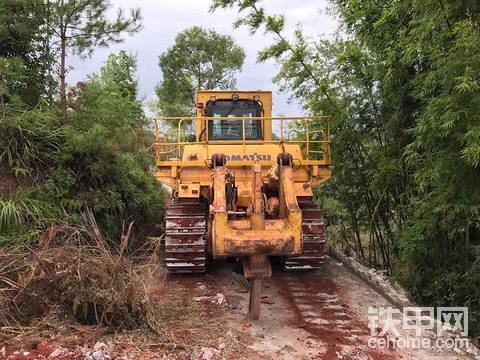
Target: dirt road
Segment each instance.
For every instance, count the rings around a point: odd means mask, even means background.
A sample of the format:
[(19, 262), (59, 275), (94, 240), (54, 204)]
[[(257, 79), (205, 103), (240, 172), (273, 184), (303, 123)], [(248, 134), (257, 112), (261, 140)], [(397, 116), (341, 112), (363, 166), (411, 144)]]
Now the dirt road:
[[(226, 322), (231, 330), (227, 331), (227, 336), (239, 333), (247, 338), (247, 346), (241, 353), (241, 358), (262, 359), (448, 359), (459, 359), (464, 357), (458, 354), (436, 353), (432, 351), (405, 349), (378, 349), (367, 346), (370, 335), (367, 319), (368, 306), (384, 307), (392, 306), (381, 296), (337, 262), (330, 258), (324, 265), (323, 269), (311, 272), (288, 272), (275, 269), (273, 277), (265, 282), (260, 320), (253, 322), (246, 321), (248, 295), (233, 277), (231, 264), (221, 263), (212, 267), (207, 275), (196, 277), (196, 288), (192, 287), (192, 279), (180, 278), (176, 280), (190, 287), (193, 297), (199, 291), (224, 294), (230, 307), (226, 314)], [(413, 334), (402, 331), (401, 337), (411, 337)]]

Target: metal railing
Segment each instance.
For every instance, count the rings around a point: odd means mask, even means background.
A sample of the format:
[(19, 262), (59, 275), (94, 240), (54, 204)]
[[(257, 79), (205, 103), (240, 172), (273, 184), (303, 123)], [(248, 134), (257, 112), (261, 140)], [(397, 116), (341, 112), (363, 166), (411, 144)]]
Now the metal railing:
[[(155, 141), (154, 145), (157, 161), (173, 161), (182, 159), (183, 150), (186, 145), (200, 144), (205, 145), (211, 144), (222, 145), (242, 145), (245, 154), (247, 145), (264, 144), (296, 144), (301, 147), (304, 158), (308, 160), (323, 160), (330, 161), (330, 126), (331, 116), (313, 116), (311, 117), (163, 117), (153, 118), (155, 129)], [(241, 121), (241, 139), (217, 140), (210, 139), (209, 128), (209, 121), (236, 121)], [(266, 129), (265, 125), (268, 120), (271, 124), (272, 134), (272, 140), (251, 140), (246, 135), (246, 122), (254, 120), (261, 120), (262, 135)], [(192, 132), (189, 136), (185, 130), (187, 122), (201, 121), (203, 130), (200, 134)], [(162, 130), (161, 123), (173, 123), (177, 124), (166, 126), (167, 130)]]

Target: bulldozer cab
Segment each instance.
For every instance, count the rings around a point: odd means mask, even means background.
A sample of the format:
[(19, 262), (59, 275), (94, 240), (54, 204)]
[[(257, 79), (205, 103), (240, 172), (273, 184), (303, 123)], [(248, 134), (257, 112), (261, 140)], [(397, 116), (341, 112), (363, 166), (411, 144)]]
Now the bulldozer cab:
[(197, 140), (219, 141), (234, 140), (240, 141), (265, 140), (271, 139), (271, 122), (260, 121), (258, 118), (270, 117), (272, 104), (271, 97), (271, 92), (267, 91), (248, 92), (234, 91), (198, 91), (196, 105), (197, 118), (206, 118), (206, 121), (199, 121), (197, 124)]

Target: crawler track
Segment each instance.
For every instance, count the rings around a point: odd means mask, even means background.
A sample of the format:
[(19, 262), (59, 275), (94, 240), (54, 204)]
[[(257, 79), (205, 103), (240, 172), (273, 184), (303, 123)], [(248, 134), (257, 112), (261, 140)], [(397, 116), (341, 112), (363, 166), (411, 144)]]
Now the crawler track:
[(171, 273), (203, 273), (206, 269), (207, 256), (206, 251), (207, 249), (205, 236), (207, 228), (207, 203), (200, 201), (190, 200), (186, 201), (174, 199), (165, 214), (165, 259), (167, 270)]
[(299, 206), (302, 211), (303, 250), (302, 255), (294, 257), (285, 257), (284, 268), (290, 270), (305, 269), (315, 269), (320, 267), (324, 260), (325, 256), (325, 244), (326, 240), (325, 231), (325, 222), (320, 209), (312, 200), (299, 200)]

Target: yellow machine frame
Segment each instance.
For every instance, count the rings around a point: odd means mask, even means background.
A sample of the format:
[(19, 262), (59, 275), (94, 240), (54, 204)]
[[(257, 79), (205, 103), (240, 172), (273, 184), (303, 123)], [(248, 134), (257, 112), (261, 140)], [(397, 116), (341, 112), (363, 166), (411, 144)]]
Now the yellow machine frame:
[[(293, 256), (302, 254), (302, 213), (296, 200), (303, 198), (313, 198), (313, 185), (326, 181), (331, 175), (329, 168), (331, 163), (330, 150), (330, 116), (296, 117), (272, 117), (272, 93), (268, 91), (197, 91), (196, 117), (160, 117), (154, 119), (155, 132), (156, 176), (159, 181), (169, 187), (178, 198), (190, 200), (204, 198), (209, 200), (211, 220), (209, 236), (211, 240), (211, 252), (214, 258), (233, 256), (244, 258), (244, 273), (247, 278), (258, 280), (272, 275), (268, 256)], [(207, 117), (204, 112), (208, 101), (234, 98), (261, 101), (262, 113), (260, 117)], [(240, 120), (242, 125), (242, 138), (237, 140), (209, 140), (209, 121)], [(271, 184), (278, 190), (278, 218), (266, 218), (264, 213), (266, 202), (261, 188)], [(249, 211), (244, 212), (247, 216), (236, 217), (237, 212), (227, 209), (226, 194), (226, 185), (233, 178), (238, 194), (238, 206)], [(263, 140), (246, 140), (246, 121), (260, 120)], [(187, 123), (193, 123), (196, 131), (195, 136), (187, 137), (184, 130)], [(252, 302), (258, 307), (259, 284), (255, 281), (251, 292), (257, 300)], [(176, 128), (163, 131), (161, 126), (163, 121), (176, 123)], [(280, 136), (274, 136), (273, 128), (279, 130)], [(313, 131), (310, 126), (313, 121), (316, 127)]]

